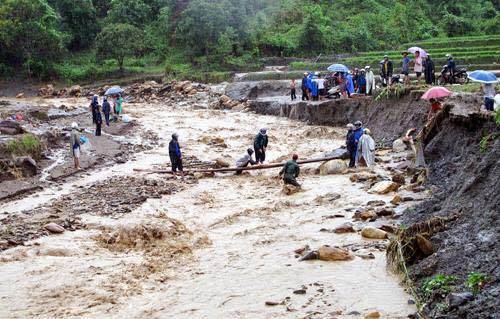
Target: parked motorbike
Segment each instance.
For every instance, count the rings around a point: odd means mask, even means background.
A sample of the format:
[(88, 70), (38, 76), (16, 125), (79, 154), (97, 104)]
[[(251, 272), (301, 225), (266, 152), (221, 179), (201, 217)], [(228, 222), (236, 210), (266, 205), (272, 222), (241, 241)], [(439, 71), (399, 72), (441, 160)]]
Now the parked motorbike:
[(452, 76), (449, 74), (447, 65), (444, 65), (441, 71), (441, 73), (437, 80), (438, 85), (451, 84), (466, 84), (470, 81), (469, 80), (467, 73), (467, 69), (462, 68), (462, 69), (457, 70)]

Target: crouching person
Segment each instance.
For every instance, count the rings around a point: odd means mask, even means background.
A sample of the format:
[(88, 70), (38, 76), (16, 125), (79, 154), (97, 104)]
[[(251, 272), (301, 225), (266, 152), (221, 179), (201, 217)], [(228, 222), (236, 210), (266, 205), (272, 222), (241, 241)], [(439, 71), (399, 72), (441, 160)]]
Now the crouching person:
[[(246, 154), (236, 162), (236, 167), (241, 168), (247, 167), (250, 163), (250, 165), (255, 165), (258, 163), (252, 159), (252, 156), (254, 152), (251, 148), (248, 148), (247, 150), (247, 154)], [(240, 175), (242, 172), (242, 170), (237, 170), (236, 173), (236, 175)]]
[(301, 186), (296, 180), (296, 179), (299, 175), (300, 171), (300, 169), (297, 163), (298, 158), (298, 154), (294, 154), (291, 160), (287, 161), (282, 169), (279, 174), (280, 177), (283, 176), (283, 180), (285, 184), (289, 184), (293, 185), (297, 187), (301, 187)]

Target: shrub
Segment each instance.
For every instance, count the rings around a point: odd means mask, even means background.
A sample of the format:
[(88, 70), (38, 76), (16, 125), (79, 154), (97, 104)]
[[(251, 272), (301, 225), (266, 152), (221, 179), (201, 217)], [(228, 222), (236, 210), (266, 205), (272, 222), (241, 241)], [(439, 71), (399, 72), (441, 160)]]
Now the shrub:
[(446, 295), (452, 291), (454, 285), (457, 281), (457, 277), (455, 276), (438, 274), (432, 278), (425, 281), (422, 285), (422, 294), (427, 300), (431, 299), (433, 295), (438, 294), (442, 295), (442, 296)]
[(480, 273), (475, 272), (471, 272), (468, 276), (466, 283), (466, 285), (473, 293), (475, 295), (479, 292), (487, 281), (488, 279), (487, 275)]
[(43, 149), (42, 144), (38, 137), (32, 134), (24, 134), (21, 138), (9, 141), (6, 145), (6, 149), (8, 153), (18, 156), (30, 156), (35, 159), (40, 159), (42, 155), (42, 151)]

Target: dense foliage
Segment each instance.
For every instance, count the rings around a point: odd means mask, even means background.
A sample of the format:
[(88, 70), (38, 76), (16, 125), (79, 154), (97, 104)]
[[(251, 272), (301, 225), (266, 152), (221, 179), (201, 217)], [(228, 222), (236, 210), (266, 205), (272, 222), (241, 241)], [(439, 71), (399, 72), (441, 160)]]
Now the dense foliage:
[(321, 53), (325, 54), (389, 49), (404, 43), (436, 37), (500, 34), (500, 3), (495, 0), (410, 0), (406, 1), (386, 0), (364, 0), (360, 1), (340, 0), (104, 0), (3, 0), (0, 5), (0, 73), (8, 74), (21, 69), (25, 75), (70, 77), (77, 72), (88, 75), (94, 71), (68, 67), (68, 57), (82, 56), (85, 63), (92, 62), (94, 68), (101, 66), (129, 67), (126, 61), (134, 61), (131, 66), (147, 62), (167, 67), (167, 71), (175, 73), (193, 66), (200, 70), (241, 70), (255, 67), (256, 58), (264, 56), (311, 56)]

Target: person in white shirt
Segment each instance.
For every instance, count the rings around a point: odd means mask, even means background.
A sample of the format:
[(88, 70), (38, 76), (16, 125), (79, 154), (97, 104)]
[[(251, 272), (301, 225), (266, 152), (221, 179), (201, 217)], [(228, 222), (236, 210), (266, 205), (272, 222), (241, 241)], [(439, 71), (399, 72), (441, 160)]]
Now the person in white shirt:
[(420, 79), (423, 71), (423, 61), (419, 50), (415, 51), (414, 68), (415, 74), (416, 72), (417, 81), (417, 85), (421, 84), (420, 83)]
[(313, 79), (313, 80), (316, 84), (318, 88), (318, 93), (320, 101), (321, 100), (323, 100), (326, 94), (325, 85), (325, 79), (321, 77), (321, 74), (317, 73), (317, 78)]

